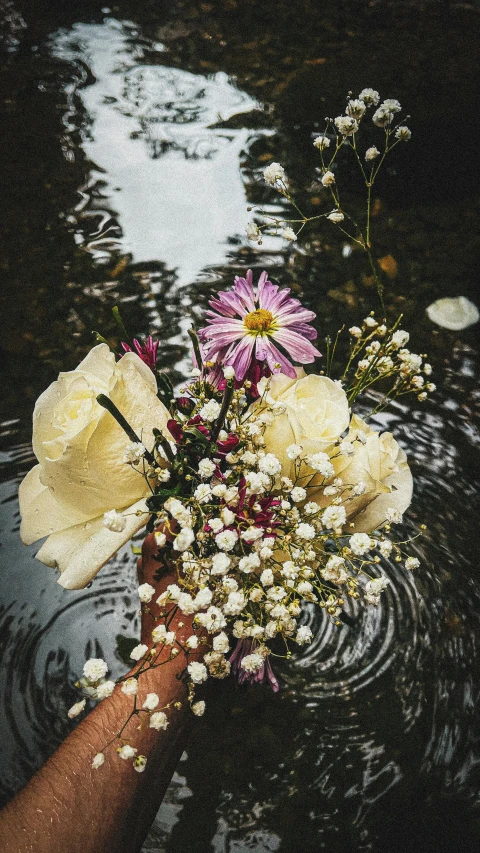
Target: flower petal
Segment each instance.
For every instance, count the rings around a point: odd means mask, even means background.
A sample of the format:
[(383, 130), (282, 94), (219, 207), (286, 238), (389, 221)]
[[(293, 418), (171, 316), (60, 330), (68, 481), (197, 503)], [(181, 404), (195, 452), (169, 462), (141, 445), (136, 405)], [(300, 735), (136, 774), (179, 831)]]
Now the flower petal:
[[(123, 453), (128, 442), (128, 438), (109, 412), (104, 409), (95, 401), (95, 408), (83, 428), (70, 438), (65, 440), (62, 453), (44, 461), (41, 477), (42, 481), (52, 492), (56, 500), (69, 511), (81, 507), (85, 519), (92, 519), (112, 508), (121, 508), (132, 504), (149, 493), (149, 487), (142, 475), (123, 462)], [(148, 449), (153, 445), (153, 427), (165, 431), (169, 412), (157, 398), (155, 377), (146, 364), (135, 353), (126, 353), (116, 365), (111, 380), (110, 397)], [(45, 410), (45, 417), (52, 414)]]
[(223, 291), (218, 294), (218, 298), (210, 300), (209, 304), (213, 310), (215, 311), (206, 311), (206, 317), (214, 316), (214, 312), (217, 312), (226, 317), (235, 317), (238, 313), (242, 317), (246, 310), (243, 304), (236, 296), (234, 292), (228, 291)]
[[(122, 532), (112, 532), (103, 525), (103, 515), (89, 522), (73, 526), (51, 535), (42, 546), (36, 556), (42, 562), (51, 567), (58, 568), (61, 573), (58, 583), (66, 589), (80, 589), (85, 587), (98, 572), (103, 565), (140, 529), (146, 524), (149, 516), (145, 501), (141, 500), (123, 511), (126, 518), (126, 526)], [(137, 510), (144, 513), (140, 516), (136, 515)]]
[(234, 293), (242, 302), (247, 310), (250, 312), (255, 310), (255, 297), (252, 280), (252, 271), (248, 269), (246, 278), (237, 277), (235, 278)]
[(388, 508), (393, 507), (402, 515), (411, 503), (413, 491), (413, 478), (403, 451), (399, 451), (402, 455), (399, 464), (399, 470), (384, 481), (385, 485), (390, 487), (392, 491), (384, 492), (380, 494), (361, 512), (352, 519), (354, 532), (363, 532), (370, 533), (386, 521)]
[(294, 367), (291, 363), (275, 346), (270, 338), (265, 342), (264, 356), (271, 371), (275, 374), (279, 368), (274, 366), (279, 363), (281, 372), (292, 378), (296, 378), (296, 372)]
[(61, 505), (57, 502), (48, 488), (41, 483), (40, 478), (41, 465), (36, 465), (26, 476), (20, 485), (19, 492), (20, 511), (22, 516), (20, 535), (24, 544), (31, 544), (39, 539), (66, 528), (80, 523), (86, 520), (85, 514), (75, 509)]
[(456, 331), (464, 329), (478, 322), (480, 316), (477, 306), (465, 297), (461, 296), (452, 298), (448, 297), (442, 298), (437, 300), (427, 307), (426, 312), (430, 320), (443, 328)]
[(279, 325), (287, 325), (289, 326), (309, 323), (314, 320), (316, 316), (314, 312), (303, 308), (297, 300), (290, 300), (298, 303), (297, 306), (288, 305), (280, 308), (276, 313), (276, 318)]
[(302, 363), (308, 363), (313, 361), (318, 356), (322, 354), (308, 341), (301, 336), (289, 329), (285, 328), (281, 328), (274, 332), (272, 336), (274, 340), (281, 344), (294, 359)]
[(307, 339), (313, 340), (313, 339), (317, 338), (317, 333), (315, 329), (309, 325), (305, 323), (301, 323), (283, 324), (281, 322), (277, 324), (281, 327), (285, 324), (292, 331)]
[(275, 286), (268, 280), (268, 274), (265, 270), (260, 275), (257, 287), (257, 301), (260, 307), (265, 307), (263, 303), (264, 299), (268, 294), (269, 290)]
[(271, 311), (275, 316), (278, 312), (278, 309), (282, 303), (284, 297), (283, 295), (286, 291), (287, 297), (290, 291), (287, 287), (283, 292), (278, 286), (273, 284), (269, 281), (266, 281), (262, 290), (262, 295), (261, 302), (259, 299), (260, 308)]
[(248, 335), (239, 342), (228, 354), (225, 358), (225, 364), (234, 368), (237, 381), (241, 381), (244, 377), (252, 360), (253, 351), (255, 340), (254, 336)]

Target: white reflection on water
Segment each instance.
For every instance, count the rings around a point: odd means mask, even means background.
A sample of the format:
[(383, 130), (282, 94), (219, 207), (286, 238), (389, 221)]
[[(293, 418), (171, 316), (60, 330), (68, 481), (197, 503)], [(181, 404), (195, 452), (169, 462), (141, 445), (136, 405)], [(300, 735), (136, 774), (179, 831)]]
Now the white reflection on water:
[[(77, 24), (69, 31), (61, 31), (54, 37), (53, 50), (56, 56), (72, 61), (83, 60), (96, 80), (75, 93), (82, 100), (90, 121), (82, 143), (86, 155), (99, 169), (91, 178), (101, 180), (105, 204), (116, 212), (122, 231), (121, 250), (132, 254), (134, 262), (159, 260), (177, 272), (178, 285), (190, 283), (205, 266), (221, 263), (226, 259), (229, 238), (245, 234), (247, 215), (245, 194), (239, 166), (239, 155), (249, 136), (249, 130), (216, 129), (211, 126), (236, 114), (250, 111), (259, 105), (237, 89), (223, 72), (206, 77), (163, 65), (143, 64), (142, 49), (131, 40), (131, 25), (109, 20), (102, 24)], [(162, 47), (157, 44), (154, 49), (161, 53)]]

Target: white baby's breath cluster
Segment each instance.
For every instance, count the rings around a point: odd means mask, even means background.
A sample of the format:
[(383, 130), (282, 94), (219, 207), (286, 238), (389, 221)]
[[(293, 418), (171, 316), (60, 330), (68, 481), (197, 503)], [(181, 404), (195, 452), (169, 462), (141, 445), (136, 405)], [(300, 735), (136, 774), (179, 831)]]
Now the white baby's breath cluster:
[[(139, 643), (129, 652), (134, 670), (118, 682), (118, 689), (133, 700), (132, 712), (124, 728), (132, 718), (148, 719), (148, 725), (158, 731), (169, 726), (169, 714), (182, 703), (162, 705), (157, 693), (142, 694), (141, 674), (184, 654), (187, 700), (195, 716), (202, 716), (206, 703), (195, 694), (208, 678), (225, 679), (234, 668), (240, 679), (269, 680), (272, 639), (281, 638), (288, 658), (294, 648), (312, 642), (312, 630), (301, 623), (303, 603), (316, 603), (337, 626), (347, 599), (361, 599), (367, 605), (377, 605), (389, 581), (378, 569), (382, 556), (403, 560), (406, 554), (384, 534), (402, 517), (395, 491), (376, 519), (374, 531), (358, 529), (356, 520), (380, 493), (391, 490), (382, 484), (379, 491), (367, 469), (370, 445), (388, 461), (385, 476), (409, 470), (396, 444), (386, 444), (355, 415), (349, 422), (347, 395), (340, 383), (314, 375), (289, 382), (298, 399), (289, 399), (278, 376), (260, 381), (258, 400), (247, 402), (248, 380), (236, 390), (228, 369), (229, 394), (226, 407), (219, 400), (219, 393), (200, 376), (194, 376), (188, 387), (189, 415), (176, 414), (177, 425), (187, 436), (195, 423), (194, 441), (203, 442), (206, 450), (194, 466), (187, 464), (179, 446), (169, 462), (173, 476), (184, 478), (176, 493), (152, 499), (156, 522), (155, 539), (163, 560), (176, 567), (177, 579), (158, 596), (154, 585), (145, 582), (138, 587), (139, 602), (148, 607), (155, 603), (158, 613), (149, 644)], [(368, 359), (375, 334), (383, 343), (386, 358), (397, 358), (411, 377), (413, 364), (405, 356), (408, 337), (402, 330), (383, 331), (372, 317), (367, 317), (361, 329), (350, 329), (355, 348), (365, 347)], [(86, 699), (105, 699), (113, 693), (117, 682), (107, 678), (108, 666), (101, 658), (86, 662), (79, 684), (86, 698), (69, 709), (71, 718), (83, 711)], [(287, 436), (288, 418), (300, 416), (303, 410), (310, 413), (305, 424), (327, 438), (317, 445), (307, 435), (300, 441), (271, 440), (277, 427)], [(144, 771), (146, 762), (121, 729), (117, 754), (138, 772)], [(212, 454), (204, 435), (213, 429), (222, 411), (224, 419)], [(326, 394), (332, 398), (333, 423), (316, 412)], [(101, 768), (104, 750), (93, 757), (92, 767)], [(416, 558), (407, 558), (407, 569), (417, 568)], [(192, 658), (194, 650), (202, 650), (202, 659)], [(170, 628), (175, 617), (183, 628)], [(400, 509), (409, 503), (409, 492)]]
[[(286, 447), (286, 456), (293, 461), (293, 476), (283, 476), (282, 460), (265, 444), (266, 432), (283, 408), (269, 398), (269, 382), (265, 383), (262, 401), (247, 409), (243, 389), (233, 392), (223, 431), (237, 440), (236, 446), (225, 455), (220, 473), (220, 459), (201, 460), (190, 498), (168, 497), (158, 520), (169, 533), (172, 551), (180, 568), (178, 582), (170, 585), (157, 602), (168, 612), (173, 605), (185, 616), (192, 616), (195, 629), (208, 631), (212, 644), (202, 663), (189, 665), (191, 702), (195, 687), (208, 677), (223, 678), (230, 673), (231, 638), (252, 640), (254, 660), (248, 660), (249, 672), (256, 662), (259, 670), (270, 653), (267, 642), (280, 634), (288, 647), (302, 627), (298, 623), (302, 601), (317, 602), (337, 622), (345, 596), (359, 598), (363, 589), (361, 581), (379, 561), (375, 551), (384, 536), (349, 532), (350, 507), (365, 490), (364, 483), (344, 481), (334, 473), (337, 458), (354, 454), (363, 437), (354, 435), (348, 443), (339, 438), (324, 452), (308, 453), (299, 444)], [(195, 404), (189, 418), (206, 412), (205, 384), (200, 381), (189, 386)], [(338, 594), (331, 591), (333, 579), (342, 589)], [(306, 642), (306, 632), (301, 630), (302, 643)], [(314, 493), (317, 502), (308, 499)]]

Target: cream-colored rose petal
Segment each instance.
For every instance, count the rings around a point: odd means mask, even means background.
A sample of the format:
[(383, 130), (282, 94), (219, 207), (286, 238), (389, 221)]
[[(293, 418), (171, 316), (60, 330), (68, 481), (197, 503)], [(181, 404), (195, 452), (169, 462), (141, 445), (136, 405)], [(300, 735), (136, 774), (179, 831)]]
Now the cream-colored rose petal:
[(104, 385), (108, 387), (112, 371), (116, 362), (115, 355), (106, 344), (101, 343), (91, 349), (76, 369), (71, 373), (82, 373), (88, 376), (93, 375)]
[[(357, 484), (362, 481), (365, 485), (364, 494), (347, 499), (345, 493), (344, 502), (348, 523), (353, 525), (348, 531), (371, 533), (386, 521), (388, 508), (395, 508), (402, 515), (411, 503), (413, 487), (413, 480), (408, 464), (406, 455), (390, 432), (380, 433), (373, 429), (357, 415), (352, 415), (347, 441), (354, 443), (355, 453), (351, 456), (339, 454), (331, 458), (336, 477), (340, 477), (345, 486)], [(319, 488), (309, 493), (309, 499), (317, 503), (322, 508), (328, 505), (332, 500), (324, 495), (323, 488)], [(363, 435), (363, 441), (354, 440), (359, 430)], [(321, 477), (316, 477), (311, 483), (321, 483)]]
[[(303, 449), (303, 455), (327, 451), (348, 427), (349, 419), (349, 410), (347, 397), (341, 386), (327, 377), (311, 374), (307, 376), (301, 367), (295, 379), (278, 374), (272, 377), (269, 392), (266, 397), (267, 406), (277, 401), (285, 409), (273, 415), (272, 422), (267, 427), (264, 434), (265, 446), (266, 451), (274, 453), (281, 463), (283, 476), (293, 477), (295, 469), (294, 462), (287, 457), (286, 448), (293, 443), (299, 444)], [(252, 407), (260, 411), (263, 407), (262, 401)]]
[[(106, 344), (100, 344), (91, 350), (76, 369), (68, 372), (61, 372), (57, 380), (50, 385), (39, 397), (35, 405), (33, 417), (33, 448), (36, 456), (41, 464), (44, 460), (45, 453), (43, 447), (44, 443), (55, 439), (62, 435), (64, 420), (74, 420), (64, 411), (63, 400), (72, 395), (81, 398), (87, 394), (91, 400), (91, 406), (95, 407), (98, 414), (101, 412), (95, 400), (97, 394), (102, 393), (109, 394), (111, 378), (115, 367), (115, 357)], [(92, 420), (91, 414), (83, 418), (80, 412), (81, 423), (76, 431), (83, 428), (86, 422)]]
[(124, 462), (124, 452), (129, 440), (110, 413), (97, 403), (97, 394), (103, 393), (109, 396), (148, 448), (153, 445), (153, 427), (165, 431), (169, 413), (156, 396), (156, 381), (153, 373), (135, 353), (128, 353), (118, 362), (105, 344), (100, 344), (89, 353), (76, 370), (64, 373), (41, 395), (35, 407), (33, 428), (33, 446), (40, 464), (31, 471), (20, 486), (21, 536), (27, 544), (49, 535), (37, 556), (44, 562), (58, 567), (62, 573), (60, 584), (72, 588), (83, 587), (98, 570), (147, 520), (130, 514), (125, 529), (119, 534), (106, 529), (102, 523), (105, 511), (141, 507), (150, 490), (140, 466), (135, 470)]
[(157, 390), (157, 385), (155, 377), (151, 369), (139, 357), (136, 353), (131, 352), (127, 352), (115, 366), (115, 373), (125, 376), (129, 373), (134, 376), (134, 380), (138, 381), (138, 373), (141, 379), (149, 388), (156, 396)]
[[(110, 413), (95, 401), (95, 408), (86, 423), (79, 422), (77, 435), (67, 435), (62, 454), (52, 453), (53, 458), (45, 457), (42, 469), (42, 482), (50, 488), (58, 502), (74, 510), (81, 509), (87, 518), (94, 518), (112, 508), (112, 500), (116, 501), (113, 508), (119, 508), (130, 505), (149, 493), (148, 486), (140, 470), (135, 470), (123, 462), (124, 451), (129, 439)], [(153, 445), (153, 426), (165, 431), (169, 413), (156, 396), (156, 383), (154, 375), (135, 353), (127, 353), (114, 367), (111, 378), (109, 396), (148, 448)], [(43, 448), (48, 454), (49, 446), (48, 442)], [(60, 439), (54, 439), (55, 449)]]
[(276, 400), (300, 379), (304, 378), (306, 374), (303, 368), (295, 368), (296, 374), (296, 378), (289, 377), (281, 373), (275, 374), (271, 377), (270, 382), (268, 399)]
[(443, 328), (456, 331), (462, 330), (478, 322), (480, 315), (477, 306), (464, 296), (459, 297), (445, 298), (438, 299), (427, 307), (426, 312), (430, 320)]
[[(80, 589), (85, 587), (95, 576), (103, 565), (139, 530), (145, 525), (149, 517), (145, 502), (141, 500), (123, 511), (126, 519), (126, 528), (121, 532), (113, 532), (105, 527), (102, 516), (84, 524), (77, 525), (51, 535), (40, 549), (36, 556), (43, 563), (60, 571), (59, 584), (68, 589)], [(137, 510), (144, 513), (140, 516), (136, 515)]]
[(361, 532), (370, 533), (386, 521), (388, 508), (395, 508), (403, 515), (411, 502), (413, 491), (413, 478), (405, 458), (404, 462), (399, 464), (399, 471), (388, 478), (384, 483), (392, 488), (392, 492), (379, 494), (366, 508), (352, 519), (354, 532)]
[(289, 412), (274, 417), (271, 424), (266, 427), (264, 437), (267, 452), (274, 452), (282, 466), (282, 476), (292, 477), (294, 473), (294, 462), (287, 457), (286, 448), (293, 443), (300, 443), (301, 435), (301, 431), (298, 423), (295, 417)]
[(348, 520), (354, 523), (353, 531), (370, 533), (386, 520), (388, 507), (393, 507), (403, 514), (410, 504), (413, 490), (413, 480), (405, 453), (389, 432), (380, 433), (372, 429), (360, 416), (352, 415), (349, 434), (347, 437), (350, 442), (357, 431), (361, 431), (366, 439), (365, 443), (356, 441), (354, 457), (343, 458), (347, 464), (342, 463), (342, 456), (334, 463), (336, 470), (344, 482), (355, 483), (366, 479), (366, 471), (371, 476), (366, 493), (347, 506)]
[(37, 465), (26, 475), (19, 488), (19, 498), (21, 517), (20, 537), (25, 544), (30, 544), (41, 538), (85, 521), (84, 514), (59, 504), (54, 498), (51, 492), (40, 481), (41, 466)]
[(278, 401), (286, 404), (294, 413), (302, 429), (304, 436), (317, 442), (323, 441), (326, 447), (337, 439), (347, 428), (349, 423), (349, 409), (347, 397), (342, 387), (328, 377), (311, 374), (301, 378), (278, 396)]

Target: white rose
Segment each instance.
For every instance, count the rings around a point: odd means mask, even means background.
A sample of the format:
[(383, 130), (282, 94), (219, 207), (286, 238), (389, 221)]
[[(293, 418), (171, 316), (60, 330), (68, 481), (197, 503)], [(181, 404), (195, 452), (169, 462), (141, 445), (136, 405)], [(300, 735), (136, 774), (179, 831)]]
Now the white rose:
[[(413, 482), (406, 455), (389, 432), (381, 433), (374, 431), (359, 416), (353, 415), (347, 439), (354, 447), (353, 455), (338, 455), (332, 459), (336, 477), (340, 476), (344, 486), (354, 486), (361, 481), (365, 486), (363, 493), (343, 501), (348, 521), (354, 523), (351, 532), (370, 533), (387, 520), (387, 511), (391, 506), (402, 515), (412, 500)], [(309, 500), (316, 502), (321, 507), (329, 505), (329, 498), (324, 495), (322, 487), (315, 491), (309, 491)], [(358, 430), (362, 435), (362, 441), (355, 440)], [(345, 498), (353, 492), (346, 490)]]
[[(20, 486), (21, 538), (26, 545), (48, 536), (37, 555), (38, 560), (61, 571), (59, 583), (69, 589), (83, 588), (110, 558), (148, 520), (144, 498), (150, 493), (146, 480), (122, 460), (129, 439), (110, 413), (97, 403), (96, 396), (102, 392), (112, 400), (148, 448), (153, 444), (152, 427), (166, 430), (168, 412), (156, 395), (156, 383), (153, 373), (135, 353), (127, 353), (117, 362), (105, 343), (92, 349), (76, 370), (64, 373), (40, 396), (35, 407), (33, 421), (33, 448), (39, 463), (27, 475)], [(124, 530), (117, 532), (107, 529), (103, 522), (104, 513), (113, 509), (124, 512), (126, 521)], [(135, 514), (143, 509), (141, 517)]]
[(292, 379), (282, 374), (277, 374), (272, 377), (269, 392), (266, 399), (266, 403), (276, 402), (282, 404), (283, 410), (279, 413), (275, 413), (271, 423), (266, 427), (264, 436), (267, 452), (274, 452), (282, 465), (282, 474), (294, 478), (294, 463), (291, 457), (291, 445), (300, 445), (304, 454), (315, 454), (328, 448), (347, 429), (349, 421), (349, 410), (347, 397), (343, 389), (330, 378), (313, 374), (306, 375), (301, 367), (297, 371), (297, 379)]

